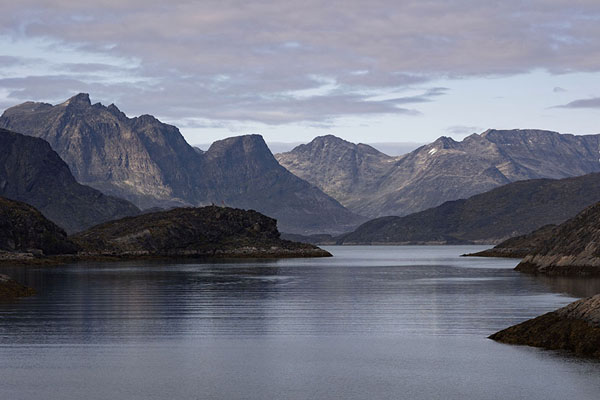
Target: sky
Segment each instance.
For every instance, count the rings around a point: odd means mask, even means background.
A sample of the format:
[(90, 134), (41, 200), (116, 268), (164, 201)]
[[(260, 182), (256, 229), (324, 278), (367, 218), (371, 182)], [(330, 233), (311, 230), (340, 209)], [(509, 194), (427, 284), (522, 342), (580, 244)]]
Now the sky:
[(93, 0), (0, 0), (0, 110), (29, 100), (59, 104), (78, 92), (90, 93), (91, 102), (114, 103), (129, 116), (151, 114), (178, 127), (189, 142), (195, 144), (248, 133), (260, 133), (270, 142), (306, 142), (319, 135), (333, 134), (354, 142), (429, 142), (442, 135), (458, 139), (488, 129), (538, 128), (577, 134), (600, 133), (600, 0), (389, 0), (217, 1)]

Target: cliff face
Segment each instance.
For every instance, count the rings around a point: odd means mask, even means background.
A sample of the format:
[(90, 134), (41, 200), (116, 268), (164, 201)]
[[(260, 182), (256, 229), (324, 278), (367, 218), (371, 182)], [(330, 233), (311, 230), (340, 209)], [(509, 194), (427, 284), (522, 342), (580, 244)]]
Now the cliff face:
[(102, 224), (71, 237), (74, 242), (78, 244), (86, 255), (147, 256), (190, 256), (203, 257), (219, 256), (244, 257), (326, 256), (330, 254), (314, 246), (291, 242), (280, 239), (275, 220), (257, 212), (223, 207), (210, 206), (201, 208), (182, 208), (140, 215)]
[(207, 152), (199, 152), (187, 143), (176, 127), (162, 123), (150, 115), (128, 118), (113, 105), (106, 107), (98, 103), (92, 105), (87, 94), (80, 94), (61, 104), (55, 105), (29, 102), (6, 110), (0, 119), (0, 125), (30, 135), (46, 139), (68, 164), (79, 182), (92, 186), (106, 193), (116, 195), (130, 200), (142, 208), (216, 204), (255, 209), (278, 219), (282, 230), (295, 233), (327, 232), (338, 233), (354, 228), (365, 219), (352, 213), (319, 189), (298, 178), (279, 165), (260, 136), (248, 135), (216, 142)]
[[(543, 179), (515, 182), (463, 200), (451, 201), (430, 209), (403, 217), (385, 217), (372, 220), (358, 227), (354, 232), (341, 236), (337, 241), (342, 244), (363, 243), (397, 243), (420, 242), (461, 243), (475, 242), (488, 243), (498, 242), (514, 236), (526, 234), (545, 225), (561, 223), (574, 216), (584, 208), (600, 200), (600, 174), (596, 173), (579, 177), (556, 180)], [(529, 245), (512, 243), (512, 245), (525, 248)]]
[(69, 232), (75, 232), (108, 220), (136, 214), (140, 211), (132, 204), (124, 200), (105, 195), (97, 190), (77, 183), (67, 166), (49, 144), (43, 140), (0, 129), (0, 195), (12, 199), (25, 202), (36, 207), (48, 218)]
[[(324, 194), (316, 187), (290, 173), (277, 162), (260, 135), (247, 135), (240, 137), (235, 137), (215, 142), (205, 154), (206, 175), (214, 182), (209, 185), (212, 189), (211, 201), (219, 204), (248, 209), (255, 209), (278, 220), (280, 231), (294, 233), (327, 232), (339, 233), (353, 229), (365, 219), (350, 212), (332, 198)], [(218, 184), (227, 181), (227, 185)]]
[(600, 275), (600, 202), (596, 204), (587, 208), (573, 218), (566, 221), (555, 228), (551, 238), (543, 242), (543, 245), (527, 255), (515, 269), (525, 272), (550, 274), (555, 275)]
[(600, 358), (600, 294), (592, 297), (574, 302), (563, 308), (511, 327), (491, 335), (491, 339), (506, 343), (532, 346), (555, 350), (566, 350), (585, 357)]
[[(326, 165), (344, 161), (352, 156), (351, 146), (334, 145), (337, 140), (328, 137), (316, 139), (307, 145), (300, 146), (290, 152), (277, 155), (280, 162), (294, 173), (319, 187), (358, 214), (375, 217), (390, 215), (402, 216), (440, 205), (446, 201), (466, 198), (514, 181), (543, 178), (558, 179), (600, 171), (598, 156), (600, 135), (574, 136), (539, 130), (490, 130), (480, 134), (474, 134), (459, 142), (443, 137), (406, 155), (393, 159), (379, 155), (363, 158), (358, 162), (348, 164), (342, 172)], [(336, 181), (352, 183), (342, 185), (331, 185)]]
[(47, 219), (38, 211), (33, 207), (24, 203), (19, 202), (0, 197), (0, 252), (20, 252), (41, 251), (44, 255), (71, 254), (77, 252), (77, 246), (68, 239), (65, 231)]
[[(199, 155), (188, 145), (175, 127), (162, 123), (150, 116), (129, 119), (113, 105), (106, 107), (98, 103), (92, 106), (88, 94), (79, 94), (61, 104), (55, 105), (29, 102), (7, 109), (0, 119), (0, 126), (25, 134), (41, 138), (49, 142), (52, 147), (70, 167), (73, 174), (80, 183), (91, 186), (105, 193), (128, 199), (143, 208), (154, 206), (173, 206), (186, 204), (185, 198), (193, 187), (194, 176), (201, 172), (199, 162), (185, 162), (198, 159)], [(183, 164), (187, 166), (183, 169), (179, 167)]]

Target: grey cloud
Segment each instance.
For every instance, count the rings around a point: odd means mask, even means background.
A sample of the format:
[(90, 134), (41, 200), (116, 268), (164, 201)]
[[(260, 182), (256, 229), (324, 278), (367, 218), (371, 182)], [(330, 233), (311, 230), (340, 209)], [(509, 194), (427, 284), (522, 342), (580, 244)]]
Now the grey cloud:
[[(417, 110), (399, 106), (434, 101), (444, 90), (384, 101), (371, 101), (365, 92), (393, 92), (397, 89), (421, 89), (436, 78), (516, 74), (539, 68), (556, 73), (571, 71), (600, 71), (600, 2), (593, 0), (546, 0), (483, 2), (478, 0), (434, 1), (412, 0), (333, 1), (307, 0), (302, 2), (274, 1), (249, 2), (240, 0), (225, 2), (215, 0), (166, 2), (159, 0), (98, 0), (91, 2), (22, 0), (4, 5), (0, 17), (0, 34), (10, 38), (51, 39), (54, 44), (125, 60), (136, 60), (140, 62), (122, 65), (71, 61), (60, 63), (52, 74), (63, 78), (47, 77), (49, 88), (34, 87), (34, 80), (21, 76), (20, 87), (8, 86), (15, 101), (31, 94), (33, 100), (63, 98), (74, 91), (84, 90), (101, 99), (109, 96), (124, 109), (166, 116), (170, 119), (247, 119), (269, 123), (283, 123), (308, 120), (319, 123), (338, 116), (383, 113), (418, 114)], [(330, 92), (295, 98), (285, 96), (290, 91), (318, 90), (322, 84), (315, 77), (331, 79), (338, 86)], [(113, 76), (112, 80), (100, 80), (99, 75)], [(132, 86), (132, 76), (140, 80)]]
[(558, 108), (569, 108), (573, 109), (590, 108), (600, 108), (600, 97), (595, 97), (597, 98), (581, 99), (575, 100), (564, 105), (556, 106)]
[(558, 93), (567, 92), (567, 90), (561, 87), (554, 87), (553, 90), (554, 93)]
[(482, 131), (482, 128), (476, 126), (472, 126), (454, 125), (456, 126), (451, 126), (446, 128), (446, 132), (452, 135), (459, 136), (466, 136), (471, 134), (474, 133)]

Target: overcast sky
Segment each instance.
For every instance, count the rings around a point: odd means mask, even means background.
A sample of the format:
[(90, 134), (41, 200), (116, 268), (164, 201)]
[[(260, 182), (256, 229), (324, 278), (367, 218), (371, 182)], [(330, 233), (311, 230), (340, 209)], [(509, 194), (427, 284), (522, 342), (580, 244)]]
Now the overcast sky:
[(269, 142), (304, 142), (328, 132), (356, 142), (427, 142), (443, 135), (459, 138), (490, 128), (540, 128), (579, 134), (600, 132), (600, 0), (470, 0), (268, 1), (40, 0), (0, 0), (0, 109), (30, 100), (59, 103), (78, 92), (89, 92), (92, 102), (113, 103), (130, 116), (148, 113), (179, 127), (190, 143), (206, 143), (224, 137), (248, 133), (262, 133)]

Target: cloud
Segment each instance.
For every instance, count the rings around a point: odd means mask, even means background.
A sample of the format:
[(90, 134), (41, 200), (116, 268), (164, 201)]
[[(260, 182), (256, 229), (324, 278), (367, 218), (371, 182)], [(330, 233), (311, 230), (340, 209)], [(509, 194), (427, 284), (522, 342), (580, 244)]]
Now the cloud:
[(564, 105), (557, 106), (554, 108), (558, 108), (581, 109), (591, 109), (600, 108), (600, 96), (595, 98), (581, 99), (575, 100)]
[(450, 126), (446, 128), (446, 132), (452, 135), (460, 137), (461, 136), (466, 136), (470, 135), (474, 133), (481, 132), (482, 128), (475, 126), (470, 126), (457, 125), (453, 126)]
[(567, 92), (567, 90), (561, 87), (554, 87), (553, 90), (554, 93), (560, 93)]
[[(600, 71), (600, 2), (593, 0), (545, 0), (486, 2), (475, 0), (436, 1), (406, 0), (284, 1), (227, 1), (97, 0), (93, 2), (76, 2), (69, 0), (20, 0), (4, 4), (0, 19), (0, 34), (6, 42), (0, 42), (0, 67), (10, 67), (0, 77), (18, 79), (0, 88), (10, 88), (10, 98), (54, 101), (63, 100), (72, 92), (89, 91), (93, 97), (116, 103), (126, 111), (152, 113), (171, 119), (251, 120), (274, 124), (304, 121), (319, 123), (344, 115), (400, 114), (416, 115), (420, 103), (435, 101), (437, 94), (433, 92), (410, 96), (402, 93), (427, 92), (435, 79), (514, 74), (540, 69), (556, 73), (579, 71)], [(372, 100), (390, 93), (400, 93), (395, 99)], [(300, 91), (310, 95), (292, 97), (287, 94)], [(331, 88), (323, 88), (323, 78), (331, 83)], [(16, 54), (6, 52), (8, 42)], [(43, 63), (32, 62), (34, 57), (43, 58)], [(27, 53), (27, 44), (36, 43)], [(14, 63), (25, 63), (25, 69)]]

